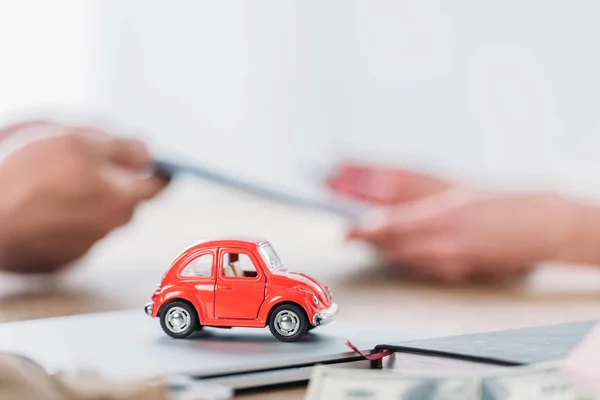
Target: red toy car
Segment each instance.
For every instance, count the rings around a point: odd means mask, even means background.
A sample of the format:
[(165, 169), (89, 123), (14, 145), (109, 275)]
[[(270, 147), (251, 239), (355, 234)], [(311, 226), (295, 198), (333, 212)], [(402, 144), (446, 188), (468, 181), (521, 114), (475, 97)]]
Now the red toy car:
[(269, 242), (256, 240), (212, 240), (194, 244), (179, 255), (165, 274), (160, 284), (145, 307), (145, 312), (152, 317), (159, 317), (162, 328), (172, 338), (185, 338), (205, 326), (228, 328), (233, 327), (253, 327), (262, 328), (268, 325), (273, 336), (282, 341), (289, 342), (297, 340), (313, 327), (330, 322), (339, 310), (337, 304), (333, 303), (329, 288), (316, 280), (304, 274), (289, 271), (284, 268), (278, 256)]

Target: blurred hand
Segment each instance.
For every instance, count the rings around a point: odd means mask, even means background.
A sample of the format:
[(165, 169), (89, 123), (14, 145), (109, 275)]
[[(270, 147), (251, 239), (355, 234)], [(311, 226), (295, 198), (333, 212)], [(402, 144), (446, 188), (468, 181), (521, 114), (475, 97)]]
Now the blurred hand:
[(453, 181), (406, 169), (346, 163), (339, 166), (336, 170), (334, 175), (330, 176), (326, 183), (329, 188), (339, 195), (377, 205), (392, 204), (416, 199), (442, 192), (456, 185)]
[[(0, 268), (18, 273), (43, 273), (55, 271), (84, 255), (95, 243), (116, 228), (128, 223), (140, 202), (155, 197), (167, 183), (147, 174), (152, 160), (144, 144), (136, 140), (113, 137), (106, 133), (92, 129), (75, 127), (60, 127), (42, 122), (35, 122), (30, 125), (21, 124), (22, 128), (26, 127), (62, 129), (64, 133), (58, 136), (36, 141), (12, 153), (0, 162)], [(4, 134), (14, 133), (15, 129), (11, 127)]]
[(506, 276), (530, 269), (535, 263), (546, 260), (559, 248), (566, 246), (565, 239), (574, 228), (572, 224), (576, 207), (558, 195), (541, 193), (529, 194), (508, 194), (488, 192), (466, 187), (430, 176), (409, 171), (369, 168), (366, 173), (361, 167), (352, 166), (343, 170), (364, 175), (361, 179), (349, 179), (348, 172), (341, 172), (348, 179), (343, 185), (335, 175), (328, 185), (334, 189), (344, 187), (338, 193), (355, 198), (368, 199), (381, 206), (348, 233), (349, 238), (365, 241), (370, 244), (385, 258), (422, 276), (451, 281)]

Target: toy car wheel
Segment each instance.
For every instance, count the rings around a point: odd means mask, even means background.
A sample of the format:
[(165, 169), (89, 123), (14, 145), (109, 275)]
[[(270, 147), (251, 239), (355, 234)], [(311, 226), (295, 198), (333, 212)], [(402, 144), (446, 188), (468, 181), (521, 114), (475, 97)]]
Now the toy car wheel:
[(305, 334), (309, 325), (307, 316), (303, 309), (299, 306), (294, 304), (283, 304), (273, 309), (269, 323), (269, 329), (274, 337), (281, 341), (290, 342), (297, 340)]
[(160, 323), (162, 328), (166, 334), (174, 338), (183, 338), (187, 337), (199, 329), (200, 326), (198, 317), (195, 308), (188, 303), (181, 301), (174, 301), (169, 303), (161, 310), (160, 317)]

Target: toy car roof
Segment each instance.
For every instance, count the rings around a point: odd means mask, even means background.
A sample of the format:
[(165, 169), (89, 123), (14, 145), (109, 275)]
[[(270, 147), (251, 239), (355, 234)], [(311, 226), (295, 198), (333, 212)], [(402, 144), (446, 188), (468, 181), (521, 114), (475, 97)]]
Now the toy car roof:
[(258, 246), (263, 244), (268, 243), (268, 241), (260, 238), (248, 237), (224, 237), (222, 238), (210, 238), (199, 240), (187, 247), (184, 251), (188, 250), (192, 248), (197, 247), (204, 245), (209, 246), (217, 246), (221, 243), (223, 244), (227, 243), (228, 245), (237, 244), (243, 245), (246, 244), (254, 244)]

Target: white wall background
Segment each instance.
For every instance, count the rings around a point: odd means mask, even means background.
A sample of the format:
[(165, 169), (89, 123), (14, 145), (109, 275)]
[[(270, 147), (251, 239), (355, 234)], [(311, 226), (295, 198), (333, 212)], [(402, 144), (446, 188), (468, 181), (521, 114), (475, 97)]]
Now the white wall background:
[(507, 0), (502, 2), (422, 0), (241, 1), (176, 0), (26, 1), (0, 3), (0, 47), (4, 50), (0, 78), (1, 108), (48, 102), (93, 108), (141, 131), (159, 148), (254, 178), (287, 185), (307, 178), (307, 168), (342, 154), (415, 165), (486, 183), (555, 186), (596, 194), (600, 192), (599, 128), (600, 86), (600, 4), (591, 0)]
[(90, 112), (104, 103), (108, 93), (103, 93), (104, 87), (102, 76), (107, 70), (99, 61), (105, 56), (97, 51), (103, 39), (98, 35), (103, 32), (102, 21), (98, 17), (98, 12), (103, 5), (101, 1), (58, 0), (47, 1), (39, 0), (20, 0), (16, 1), (0, 0), (0, 121), (5, 122), (41, 110), (45, 113), (69, 110)]

